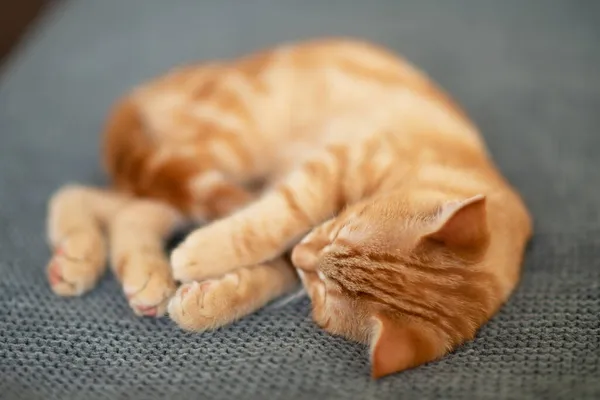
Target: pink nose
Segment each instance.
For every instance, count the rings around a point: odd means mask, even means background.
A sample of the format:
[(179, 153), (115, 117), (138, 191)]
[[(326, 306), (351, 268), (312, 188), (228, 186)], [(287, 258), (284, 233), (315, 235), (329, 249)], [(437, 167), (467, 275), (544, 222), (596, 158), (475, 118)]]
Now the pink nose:
[(291, 256), (291, 260), (293, 264), (296, 268), (301, 269), (307, 271), (315, 271), (318, 258), (315, 251), (309, 246), (305, 244), (299, 244), (294, 247)]

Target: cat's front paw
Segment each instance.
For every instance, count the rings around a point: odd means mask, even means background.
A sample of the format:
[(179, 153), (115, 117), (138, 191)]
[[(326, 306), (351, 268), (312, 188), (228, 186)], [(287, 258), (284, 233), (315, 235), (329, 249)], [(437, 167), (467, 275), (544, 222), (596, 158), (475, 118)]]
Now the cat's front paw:
[(106, 247), (100, 232), (81, 230), (66, 237), (54, 250), (54, 254), (48, 264), (47, 269), (48, 280), (54, 293), (61, 296), (78, 296), (92, 289), (104, 271), (104, 265), (106, 261)]
[(228, 271), (221, 268), (222, 261), (227, 259), (227, 255), (219, 245), (218, 238), (210, 232), (210, 226), (191, 233), (171, 254), (170, 262), (174, 279), (183, 283), (195, 281), (203, 281), (221, 276)]
[(124, 258), (118, 266), (118, 273), (120, 274), (124, 292), (134, 313), (140, 316), (159, 317), (165, 314), (168, 302), (175, 291), (176, 287), (173, 279), (170, 274), (168, 262), (163, 255), (141, 252), (132, 254)]
[(240, 316), (238, 311), (244, 300), (238, 291), (240, 280), (238, 273), (230, 273), (218, 279), (212, 279), (201, 282), (186, 283), (179, 288), (169, 303), (168, 310), (169, 315), (181, 328), (191, 331), (204, 331), (222, 326), (235, 320)]
[(173, 278), (176, 280), (184, 283), (194, 281), (194, 276), (196, 276), (200, 267), (197, 261), (195, 261), (195, 252), (191, 245), (183, 243), (176, 248), (171, 252), (170, 262)]

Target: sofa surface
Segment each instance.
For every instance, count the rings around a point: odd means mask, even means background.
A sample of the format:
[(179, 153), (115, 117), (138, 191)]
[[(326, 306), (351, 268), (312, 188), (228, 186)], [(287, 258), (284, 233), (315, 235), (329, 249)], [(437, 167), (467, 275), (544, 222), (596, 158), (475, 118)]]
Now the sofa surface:
[[(593, 1), (502, 0), (412, 1), (223, 0), (217, 1), (171, 0), (76, 0), (60, 2), (49, 12), (0, 72), (0, 399), (8, 399), (390, 399), (600, 399), (600, 141), (600, 3)], [(370, 380), (367, 348), (321, 332), (310, 320), (307, 300), (276, 309), (267, 309), (219, 331), (197, 334), (184, 333), (167, 319), (143, 319), (133, 316), (113, 276), (107, 275), (96, 290), (76, 300), (54, 297), (47, 284), (44, 269), (49, 256), (44, 231), (47, 198), (66, 181), (105, 185), (98, 154), (99, 135), (109, 104), (129, 88), (184, 62), (236, 56), (277, 43), (326, 35), (362, 37), (392, 48), (425, 70), (461, 103), (480, 128), (499, 167), (522, 194), (535, 217), (535, 236), (527, 253), (521, 285), (500, 313), (480, 331), (476, 339), (442, 360), (377, 381)]]

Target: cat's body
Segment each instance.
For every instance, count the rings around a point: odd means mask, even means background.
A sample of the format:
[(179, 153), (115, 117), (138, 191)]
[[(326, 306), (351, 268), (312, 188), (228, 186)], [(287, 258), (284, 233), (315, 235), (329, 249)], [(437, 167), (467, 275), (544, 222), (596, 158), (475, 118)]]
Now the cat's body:
[[(102, 273), (105, 257), (102, 228), (108, 229), (112, 264), (137, 314), (161, 315), (175, 288), (172, 277), (184, 283), (168, 304), (169, 315), (184, 328), (200, 330), (222, 325), (252, 311), (295, 287), (295, 274), (281, 255), (296, 245), (291, 257), (312, 300), (314, 320), (330, 332), (372, 344), (373, 375), (380, 376), (433, 360), (474, 335), (508, 297), (517, 282), (524, 249), (531, 234), (531, 221), (521, 200), (494, 167), (477, 132), (464, 114), (422, 74), (400, 59), (369, 44), (342, 39), (294, 44), (233, 61), (182, 68), (135, 90), (115, 107), (105, 135), (105, 162), (117, 190), (108, 192), (74, 186), (58, 193), (51, 203), (49, 227), (51, 243), (58, 249), (48, 271), (55, 292), (71, 296), (89, 290)], [(172, 255), (171, 270), (162, 251), (162, 240), (181, 222), (190, 219), (218, 220), (191, 234)], [(251, 190), (257, 183), (267, 189)]]

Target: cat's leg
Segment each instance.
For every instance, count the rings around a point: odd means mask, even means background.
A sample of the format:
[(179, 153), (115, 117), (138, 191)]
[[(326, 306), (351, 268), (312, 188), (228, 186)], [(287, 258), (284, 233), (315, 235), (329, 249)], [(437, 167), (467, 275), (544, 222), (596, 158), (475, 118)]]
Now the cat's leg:
[(182, 281), (198, 281), (220, 276), (237, 268), (261, 263), (278, 256), (291, 246), (307, 231), (338, 211), (344, 203), (342, 182), (343, 164), (339, 158), (345, 156), (343, 152), (332, 149), (321, 156), (306, 163), (290, 175), (279, 185), (248, 206), (228, 217), (215, 222), (190, 234), (185, 240), (172, 254), (171, 261), (174, 277)]
[(170, 302), (168, 308), (169, 316), (183, 329), (195, 331), (202, 331), (219, 327), (230, 323), (261, 308), (270, 301), (292, 290), (298, 283), (296, 274), (288, 261), (283, 258), (279, 258), (270, 262), (248, 267), (240, 268), (221, 277), (200, 282), (193, 282), (182, 285)]
[(199, 174), (190, 181), (189, 185), (194, 205), (191, 208), (190, 213), (195, 217), (207, 221), (212, 221), (230, 215), (239, 209), (245, 206), (257, 197), (255, 193), (247, 189), (241, 184), (228, 179), (223, 173), (215, 170), (211, 170)]
[(73, 296), (80, 295), (91, 289), (106, 270), (106, 244), (102, 229), (107, 220), (128, 202), (128, 198), (120, 194), (110, 191), (81, 186), (66, 186), (53, 195), (49, 203), (47, 228), (49, 241), (54, 253), (47, 267), (48, 278), (52, 289), (56, 294), (63, 296)]
[[(270, 262), (243, 268), (212, 279), (182, 285), (169, 303), (168, 312), (171, 318), (185, 330), (202, 331), (226, 325), (261, 308), (270, 301), (288, 292), (298, 285), (297, 276), (287, 259), (280, 258)], [(230, 181), (218, 172), (208, 172), (196, 178), (192, 185), (195, 201), (200, 212), (196, 214), (211, 220), (226, 216), (245, 205), (255, 198), (255, 194)]]
[(183, 216), (174, 208), (167, 204), (153, 200), (134, 200), (118, 213), (112, 220), (109, 226), (110, 250), (111, 265), (117, 278), (120, 282), (131, 307), (137, 315), (152, 316), (160, 316), (165, 313), (168, 300), (175, 291), (176, 286), (171, 274), (171, 271), (164, 247), (165, 240), (184, 220)]

